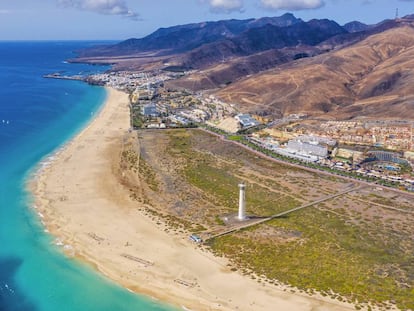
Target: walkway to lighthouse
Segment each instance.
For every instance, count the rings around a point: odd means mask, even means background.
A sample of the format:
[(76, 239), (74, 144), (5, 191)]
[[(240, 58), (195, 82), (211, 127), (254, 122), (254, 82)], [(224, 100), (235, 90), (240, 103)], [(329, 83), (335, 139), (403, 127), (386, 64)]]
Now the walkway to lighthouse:
[(210, 236), (206, 236), (203, 241), (205, 241), (226, 235), (234, 232), (254, 226), (260, 224), (267, 222), (273, 219), (278, 218), (311, 206), (324, 202), (335, 198), (349, 193), (355, 191), (359, 190), (367, 186), (366, 185), (362, 186), (361, 185), (355, 186), (352, 183), (349, 188), (340, 192), (326, 197), (300, 206), (280, 213), (274, 215), (269, 217), (256, 219), (255, 220), (251, 219), (243, 222), (241, 225), (232, 227), (227, 230)]

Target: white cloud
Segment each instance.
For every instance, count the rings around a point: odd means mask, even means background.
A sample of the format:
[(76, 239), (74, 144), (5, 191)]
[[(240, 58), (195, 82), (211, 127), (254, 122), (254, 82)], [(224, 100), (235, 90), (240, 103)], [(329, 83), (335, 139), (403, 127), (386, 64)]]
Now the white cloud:
[(210, 5), (210, 10), (214, 13), (230, 13), (236, 11), (241, 11), (243, 10), (244, 2), (243, 0), (205, 0), (201, 2), (206, 2)]
[(280, 9), (285, 10), (296, 10), (315, 9), (319, 8), (325, 5), (324, 0), (260, 0), (262, 6), (267, 9), (276, 10)]
[(58, 0), (59, 5), (66, 7), (76, 8), (80, 10), (92, 11), (100, 14), (111, 15), (117, 15), (130, 18), (136, 20), (138, 20), (139, 15), (129, 8), (124, 0)]

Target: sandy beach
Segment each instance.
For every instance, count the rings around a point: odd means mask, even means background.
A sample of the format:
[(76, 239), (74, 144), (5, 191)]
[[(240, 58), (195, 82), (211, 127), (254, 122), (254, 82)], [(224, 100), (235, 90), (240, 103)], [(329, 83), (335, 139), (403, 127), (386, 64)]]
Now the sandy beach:
[(35, 203), (46, 227), (63, 245), (70, 246), (66, 252), (68, 256), (73, 256), (90, 264), (99, 271), (121, 285), (136, 292), (150, 296), (178, 307), (184, 306), (192, 310), (332, 310), (336, 311), (354, 309), (349, 305), (319, 297), (310, 297), (304, 294), (292, 293), (288, 289), (269, 284), (261, 284), (247, 276), (230, 270), (226, 259), (216, 257), (189, 241), (187, 235), (167, 233), (164, 225), (158, 223), (140, 209), (140, 203), (130, 199), (128, 190), (120, 184), (116, 176), (117, 164), (119, 160), (123, 142), (129, 130), (129, 111), (127, 94), (108, 88), (108, 96), (105, 105), (97, 117), (76, 137), (56, 155), (51, 163), (42, 169), (30, 186), (35, 196)]

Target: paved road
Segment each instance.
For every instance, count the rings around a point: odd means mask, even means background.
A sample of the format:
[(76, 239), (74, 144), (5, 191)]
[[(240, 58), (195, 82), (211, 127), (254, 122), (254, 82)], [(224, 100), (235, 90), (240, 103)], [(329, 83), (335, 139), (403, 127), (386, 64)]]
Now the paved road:
[(409, 192), (386, 186), (377, 184), (376, 183), (362, 180), (352, 177), (345, 176), (335, 173), (333, 173), (320, 169), (311, 168), (306, 166), (289, 162), (273, 157), (267, 155), (263, 153), (241, 143), (236, 141), (226, 139), (223, 135), (213, 132), (203, 128), (196, 128), (206, 132), (217, 137), (226, 142), (235, 144), (236, 145), (257, 155), (261, 157), (277, 163), (298, 168), (304, 170), (312, 172), (319, 174), (330, 176), (349, 181), (360, 184), (361, 185), (365, 185), (373, 187), (378, 187), (399, 193), (414, 197), (414, 193)]

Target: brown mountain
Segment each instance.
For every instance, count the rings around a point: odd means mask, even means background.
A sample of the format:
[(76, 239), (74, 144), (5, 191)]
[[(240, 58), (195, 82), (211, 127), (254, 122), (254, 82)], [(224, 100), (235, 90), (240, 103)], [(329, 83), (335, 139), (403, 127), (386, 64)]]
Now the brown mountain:
[(79, 57), (111, 56), (109, 57), (132, 55), (147, 52), (155, 52), (165, 55), (169, 55), (189, 51), (206, 44), (234, 38), (246, 31), (270, 25), (274, 27), (285, 27), (292, 26), (303, 21), (297, 18), (290, 12), (278, 17), (265, 17), (257, 19), (236, 20), (235, 19), (196, 23), (175, 26), (159, 29), (147, 36), (139, 39), (132, 38), (113, 45), (98, 46), (79, 51)]
[[(225, 40), (221, 40), (203, 45), (186, 53), (171, 57), (168, 62), (188, 68), (204, 68), (210, 66), (227, 59), (232, 58), (251, 55), (274, 49), (292, 48), (299, 46), (314, 46), (330, 38), (340, 35), (348, 34), (346, 30), (333, 21), (324, 19), (322, 20), (313, 20), (306, 22), (300, 21), (289, 26), (281, 27), (271, 24), (267, 24), (261, 27), (253, 28), (248, 30), (233, 38), (229, 38)], [(300, 47), (295, 55), (301, 53)], [(280, 54), (284, 54), (282, 50)]]
[[(168, 86), (174, 88), (185, 88), (194, 91), (220, 88), (246, 77), (290, 62), (302, 58), (314, 56), (323, 52), (318, 48), (311, 46), (300, 45), (300, 46), (281, 48), (283, 49), (273, 49), (246, 56), (226, 58), (219, 62), (214, 62), (213, 65), (198, 71), (191, 75), (177, 80), (167, 82)], [(181, 64), (180, 57), (174, 59)], [(185, 60), (188, 55), (184, 55)]]
[[(276, 60), (269, 61), (264, 59), (258, 62), (265, 64), (253, 70), (241, 71), (242, 72), (255, 73), (264, 69), (271, 68), (273, 64), (279, 64), (300, 57), (308, 56), (302, 53), (302, 46), (314, 46), (326, 40), (336, 36), (349, 34), (346, 30), (335, 22), (327, 19), (304, 21), (296, 18), (291, 14), (285, 14), (279, 17), (266, 17), (258, 19), (240, 20), (228, 20), (176, 26), (168, 28), (162, 28), (150, 35), (141, 39), (130, 39), (114, 45), (96, 47), (81, 51), (78, 58), (70, 61), (75, 62), (110, 63), (115, 64), (117, 69), (146, 69), (140, 65), (147, 65), (152, 62), (151, 67), (160, 67), (164, 63), (168, 63), (176, 68), (193, 69), (205, 68), (225, 60), (252, 55), (274, 49), (289, 49), (287, 53), (280, 51), (281, 57)], [(299, 47), (297, 52), (292, 51), (295, 47)], [(239, 76), (235, 76), (230, 80), (235, 80)]]
[(301, 59), (274, 69), (244, 79), (234, 83), (218, 91), (217, 95), (227, 101), (238, 104), (244, 111), (255, 112), (263, 114), (283, 115), (301, 112), (320, 117), (345, 119), (363, 116), (372, 117), (407, 118), (414, 119), (414, 27), (411, 20), (404, 20), (399, 22), (398, 26), (378, 34), (372, 35), (358, 43), (339, 50), (309, 58)]
[(360, 22), (358, 21), (353, 21), (346, 24), (342, 26), (350, 33), (363, 31), (367, 30), (373, 27), (372, 25), (368, 25)]
[[(358, 117), (414, 118), (414, 93), (412, 89), (414, 62), (414, 18), (410, 16), (395, 20), (387, 20), (372, 26), (354, 22), (342, 27), (330, 20), (312, 20), (306, 23), (290, 14), (277, 18), (266, 18), (241, 21), (233, 20), (177, 26), (160, 30), (143, 39), (125, 41), (115, 46), (92, 50), (96, 57), (78, 61), (116, 63), (119, 69), (135, 70), (158, 69), (170, 66), (175, 68), (198, 69), (195, 73), (178, 80), (166, 82), (167, 87), (182, 87), (194, 90), (212, 89), (225, 100), (237, 104), (242, 110), (267, 115), (279, 116), (299, 112), (319, 117), (344, 119)], [(157, 47), (163, 49), (161, 57)], [(106, 56), (114, 51), (116, 56)], [(159, 46), (160, 40), (165, 46)]]
[[(365, 30), (352, 32), (346, 32), (334, 22), (327, 20), (313, 20), (306, 23), (299, 22), (292, 26), (280, 30), (270, 26), (249, 31), (232, 40), (224, 40), (204, 45), (189, 52), (176, 55), (166, 58), (168, 63), (180, 68), (195, 68), (204, 70), (189, 77), (170, 83), (171, 87), (184, 87), (195, 91), (220, 87), (236, 81), (248, 75), (252, 75), (268, 69), (274, 68), (298, 59), (311, 57), (331, 51), (341, 49), (359, 42), (374, 34), (380, 33), (399, 26), (402, 21), (386, 20), (376, 25), (370, 26)], [(278, 39), (262, 39), (262, 37), (269, 38), (275, 37)], [(261, 44), (255, 44), (256, 40)]]

